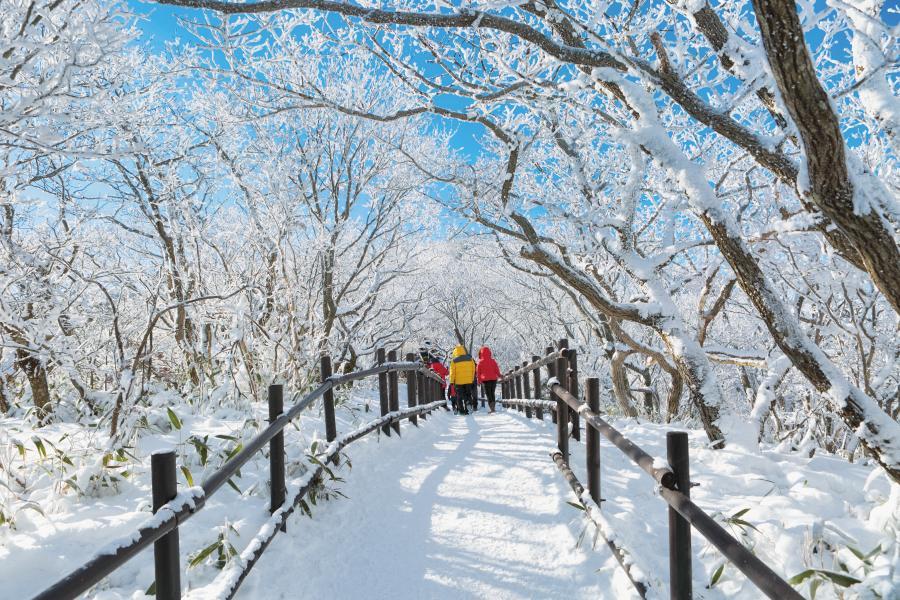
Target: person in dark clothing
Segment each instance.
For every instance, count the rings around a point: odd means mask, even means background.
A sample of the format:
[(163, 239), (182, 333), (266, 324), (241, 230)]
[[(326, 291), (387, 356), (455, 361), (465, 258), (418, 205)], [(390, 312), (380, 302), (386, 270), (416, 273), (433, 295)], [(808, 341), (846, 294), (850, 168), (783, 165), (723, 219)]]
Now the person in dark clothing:
[(452, 354), (449, 372), (449, 383), (454, 386), (457, 396), (457, 402), (462, 414), (468, 414), (468, 406), (472, 406), (473, 410), (477, 410), (476, 397), (476, 363), (462, 345), (457, 345)]
[(495, 412), (495, 404), (496, 400), (495, 395), (497, 382), (501, 376), (501, 372), (498, 364), (492, 357), (491, 349), (485, 346), (479, 350), (479, 359), (476, 370), (477, 381), (482, 387), (488, 399), (489, 408), (491, 413)]

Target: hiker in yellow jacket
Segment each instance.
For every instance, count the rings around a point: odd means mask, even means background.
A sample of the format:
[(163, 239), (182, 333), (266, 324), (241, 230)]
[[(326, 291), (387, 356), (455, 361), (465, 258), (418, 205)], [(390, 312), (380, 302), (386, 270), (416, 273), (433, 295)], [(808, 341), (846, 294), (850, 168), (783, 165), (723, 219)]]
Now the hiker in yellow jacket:
[(463, 345), (457, 345), (452, 354), (449, 373), (449, 383), (455, 388), (457, 400), (457, 409), (460, 414), (468, 414), (468, 406), (471, 406), (473, 410), (477, 410), (476, 386), (475, 382), (476, 364)]

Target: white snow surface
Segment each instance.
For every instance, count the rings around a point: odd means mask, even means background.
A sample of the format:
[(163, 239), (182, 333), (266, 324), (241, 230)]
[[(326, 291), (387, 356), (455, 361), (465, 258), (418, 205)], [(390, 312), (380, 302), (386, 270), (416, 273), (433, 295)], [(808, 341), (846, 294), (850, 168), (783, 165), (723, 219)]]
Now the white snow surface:
[[(419, 431), (404, 432), (403, 441), (390, 440), (377, 452), (359, 454), (341, 489), (350, 499), (330, 504), (310, 519), (295, 519), (286, 534), (278, 537), (241, 588), (238, 598), (558, 598), (636, 597), (605, 547), (595, 554), (587, 541), (576, 549), (576, 541), (584, 523), (580, 512), (564, 503), (576, 499), (548, 455), (553, 438), (551, 433), (510, 413), (487, 414), (482, 410), (466, 418), (439, 413)], [(273, 591), (273, 582), (285, 583)]]
[[(311, 519), (298, 513), (289, 519), (287, 533), (277, 535), (238, 592), (240, 599), (295, 598), (637, 598), (628, 580), (602, 539), (594, 543), (594, 528), (581, 511), (566, 502), (579, 502), (548, 455), (554, 446), (555, 424), (526, 419), (522, 413), (500, 410), (491, 416), (482, 409), (466, 418), (439, 411), (415, 428), (404, 422), (401, 438), (370, 435), (347, 448), (353, 467), (336, 470), (345, 481), (328, 484), (348, 496), (313, 505)], [(703, 431), (690, 431), (692, 480), (700, 485), (691, 491), (696, 502), (782, 576), (791, 577), (811, 567), (835, 570), (838, 559), (865, 583), (848, 589), (822, 585), (816, 598), (868, 598), (875, 589), (882, 598), (896, 597), (900, 584), (898, 572), (900, 487), (890, 483), (879, 469), (825, 455), (812, 457), (773, 450), (753, 451), (736, 446), (709, 451)], [(28, 598), (105, 546), (126, 535), (147, 518), (148, 487), (142, 479), (106, 497), (61, 499), (44, 517), (30, 511), (21, 513), (16, 529), (0, 535), (0, 578), (4, 583), (3, 598)], [(648, 598), (668, 595), (667, 507), (657, 494), (655, 483), (606, 441), (602, 439), (602, 518), (605, 532), (629, 553), (629, 560), (650, 584)], [(187, 568), (187, 559), (209, 544), (227, 522), (238, 532), (228, 535), (239, 555), (269, 520), (265, 476), (266, 458), (246, 464), (240, 484), (245, 491), (257, 481), (261, 492), (238, 495), (226, 487), (181, 528), (182, 583), (187, 599), (217, 598), (215, 555), (197, 567)], [(759, 592), (730, 564), (712, 589), (705, 588), (723, 558), (695, 532), (693, 543), (694, 590), (704, 598), (759, 598)], [(109, 600), (140, 599), (153, 578), (152, 553), (144, 551), (85, 597)], [(613, 420), (613, 425), (655, 457), (665, 455), (665, 431), (681, 427)], [(570, 439), (573, 472), (586, 484), (583, 444)], [(865, 568), (848, 548), (867, 553), (880, 545), (881, 551)], [(307, 474), (294, 469), (287, 480), (289, 497)], [(739, 518), (758, 529), (726, 523), (724, 519), (748, 508)], [(289, 461), (303, 457), (302, 446), (288, 444)], [(318, 419), (303, 417), (305, 428), (319, 429)], [(338, 431), (353, 429), (347, 420)], [(200, 430), (205, 422), (187, 423)], [(806, 583), (798, 589), (808, 596)]]

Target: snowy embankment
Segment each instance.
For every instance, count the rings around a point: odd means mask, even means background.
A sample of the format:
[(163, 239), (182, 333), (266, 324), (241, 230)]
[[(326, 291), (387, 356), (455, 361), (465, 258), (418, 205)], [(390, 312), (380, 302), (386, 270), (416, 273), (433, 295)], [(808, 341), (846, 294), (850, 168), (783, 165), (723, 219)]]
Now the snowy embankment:
[[(418, 430), (404, 423), (402, 441), (372, 434), (347, 449), (352, 468), (345, 463), (336, 473), (346, 481), (329, 482), (326, 488), (343, 493), (311, 506), (312, 520), (297, 513), (254, 568), (238, 595), (244, 598), (448, 597), (532, 598), (569, 597), (635, 598), (629, 582), (602, 540), (592, 550), (593, 526), (588, 527), (583, 512), (566, 503), (577, 500), (549, 457), (556, 431), (548, 419), (542, 424), (508, 411), (489, 416), (482, 411), (465, 418), (436, 412)], [(816, 597), (888, 598), (900, 591), (898, 525), (900, 521), (900, 487), (891, 485), (878, 470), (827, 456), (805, 457), (774, 452), (749, 452), (736, 447), (718, 451), (706, 450), (703, 432), (691, 432), (693, 498), (780, 574), (790, 578), (812, 568), (836, 572), (844, 577), (811, 574), (797, 586), (806, 597), (812, 582), (821, 581)], [(76, 456), (65, 447), (84, 447), (92, 433), (69, 426), (41, 429), (47, 457), (9, 420), (2, 424), (3, 465), (13, 465), (22, 443), (28, 468), (15, 469), (31, 492), (18, 492), (15, 529), (0, 528), (0, 575), (9, 598), (27, 598), (110, 542), (131, 532), (149, 512), (149, 460), (131, 460), (121, 469), (133, 473), (103, 487), (97, 466), (102, 457)], [(180, 529), (184, 587), (192, 598), (214, 598), (212, 580), (268, 521), (267, 459), (261, 452), (234, 481), (239, 491), (226, 486)], [(650, 596), (667, 594), (667, 511), (651, 480), (608, 443), (602, 442), (602, 493), (604, 522), (650, 582)], [(227, 453), (256, 430), (242, 415), (222, 413), (205, 418), (177, 415), (180, 427), (144, 436), (134, 456), (145, 459), (151, 451), (174, 445), (196, 484), (219, 465)], [(718, 573), (722, 557), (701, 538), (694, 535), (694, 596), (706, 598), (759, 598), (759, 594), (731, 564)], [(141, 598), (153, 579), (152, 555), (147, 551), (115, 573), (91, 595), (102, 599)], [(289, 494), (311, 466), (305, 452), (323, 429), (319, 417), (308, 415), (286, 430)], [(666, 427), (621, 420), (613, 424), (654, 456), (664, 456)], [(364, 399), (355, 399), (339, 411), (339, 432), (347, 432), (376, 415), (363, 412)], [(87, 496), (57, 481), (56, 473), (64, 464), (48, 442), (62, 449), (79, 468), (73, 481)], [(583, 444), (571, 442), (573, 471), (584, 480)], [(219, 451), (211, 441), (204, 468), (196, 442), (205, 438), (221, 442)], [(44, 514), (23, 506), (28, 501), (39, 504)], [(852, 578), (864, 581), (847, 588)]]

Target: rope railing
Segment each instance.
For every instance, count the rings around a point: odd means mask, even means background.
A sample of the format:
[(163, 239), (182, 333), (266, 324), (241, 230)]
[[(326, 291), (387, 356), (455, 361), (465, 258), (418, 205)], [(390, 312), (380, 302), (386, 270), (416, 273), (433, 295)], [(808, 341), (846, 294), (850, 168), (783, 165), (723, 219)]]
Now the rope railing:
[[(269, 403), (270, 423), (235, 455), (199, 485), (177, 494), (175, 452), (156, 453), (151, 457), (154, 514), (142, 524), (131, 535), (109, 544), (90, 559), (35, 596), (33, 600), (72, 600), (91, 588), (149, 546), (155, 545), (156, 597), (160, 600), (175, 600), (181, 597), (177, 529), (205, 506), (206, 502), (258, 452), (268, 444), (273, 459), (270, 463), (271, 475), (271, 513), (280, 515), (279, 522), (229, 592), (229, 599), (276, 533), (284, 530), (287, 518), (294, 510), (296, 504), (313, 486), (315, 479), (311, 479), (297, 491), (289, 507), (285, 507), (284, 460), (283, 429), (319, 398), (324, 398), (327, 436), (330, 446), (325, 459), (334, 461), (341, 448), (373, 431), (397, 424), (404, 419), (415, 419), (445, 405), (440, 387), (442, 379), (422, 363), (413, 361), (410, 353), (406, 361), (385, 362), (383, 352), (378, 353), (380, 365), (342, 375), (331, 375), (330, 358), (322, 356), (322, 383), (299, 400), (286, 412), (282, 408), (282, 385), (269, 386)], [(387, 392), (392, 398), (382, 398), (382, 416), (335, 442), (334, 404), (333, 389), (340, 385), (377, 375), (381, 378), (391, 375), (394, 379), (399, 372), (407, 372), (408, 409), (389, 411), (384, 408), (397, 402), (396, 386)], [(321, 477), (320, 465), (313, 473)]]

